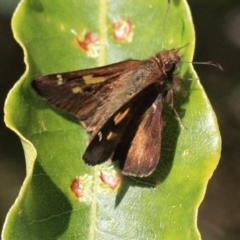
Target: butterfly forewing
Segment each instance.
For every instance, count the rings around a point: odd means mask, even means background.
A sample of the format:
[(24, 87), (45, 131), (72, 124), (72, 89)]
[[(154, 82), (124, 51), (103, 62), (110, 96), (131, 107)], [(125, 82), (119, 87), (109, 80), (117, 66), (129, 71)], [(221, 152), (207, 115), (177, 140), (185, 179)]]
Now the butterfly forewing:
[(119, 63), (97, 68), (66, 73), (51, 74), (37, 78), (32, 84), (38, 93), (47, 99), (50, 103), (75, 115), (87, 130), (89, 132), (93, 132), (93, 136), (100, 130), (102, 126), (118, 109), (129, 101), (146, 87), (156, 81), (154, 77), (160, 74), (159, 69), (154, 62), (148, 61), (128, 60)]
[[(118, 68), (117, 72), (113, 63), (112, 67), (109, 66), (92, 69), (61, 73), (47, 75), (41, 76), (34, 80), (33, 86), (37, 92), (48, 100), (52, 104), (73, 114), (81, 121), (93, 116), (99, 106), (101, 106), (102, 101), (102, 96), (106, 91), (109, 93), (113, 90), (109, 87), (111, 83), (118, 79), (123, 72), (125, 68)], [(95, 96), (97, 91), (99, 96)], [(126, 65), (123, 63), (124, 67)]]

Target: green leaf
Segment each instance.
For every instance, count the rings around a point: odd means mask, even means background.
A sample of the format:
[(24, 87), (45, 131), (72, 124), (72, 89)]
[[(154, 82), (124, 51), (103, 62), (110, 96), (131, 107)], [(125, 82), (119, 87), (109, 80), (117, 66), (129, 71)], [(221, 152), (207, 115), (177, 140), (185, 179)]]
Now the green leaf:
[[(143, 59), (151, 57), (162, 49), (162, 43), (166, 49), (182, 47), (187, 44), (181, 51), (184, 61), (191, 61), (195, 44), (193, 24), (186, 1), (171, 1), (170, 9), (165, 23), (167, 0), (129, 1), (130, 0), (112, 1), (101, 0), (97, 1), (70, 1), (24, 0), (19, 5), (13, 18), (13, 29), (15, 37), (25, 52), (26, 71), (10, 92), (7, 98), (5, 108), (5, 120), (7, 125), (21, 137), (26, 157), (27, 175), (17, 199), (7, 216), (2, 235), (4, 239), (162, 239), (199, 239), (200, 237), (196, 224), (198, 207), (204, 196), (207, 183), (217, 165), (221, 148), (221, 141), (215, 115), (191, 64), (182, 63), (177, 74), (194, 80), (181, 80), (182, 86), (175, 99), (175, 107), (187, 128), (182, 128), (173, 111), (166, 104), (164, 112), (164, 128), (161, 161), (155, 172), (150, 177), (141, 179), (122, 176), (119, 188), (112, 189), (100, 179), (100, 172), (114, 177), (116, 170), (108, 163), (95, 167), (89, 167), (81, 160), (88, 138), (85, 132), (75, 119), (52, 106), (38, 96), (31, 87), (30, 83), (38, 75), (88, 68), (120, 61), (128, 58)], [(128, 41), (117, 41), (113, 36), (113, 22), (128, 19), (133, 23), (132, 36)], [(76, 39), (81, 40), (85, 32), (96, 33), (99, 37), (99, 44), (94, 44), (92, 51), (85, 51), (77, 44)], [(70, 188), (75, 178), (77, 190), (81, 196), (77, 197)]]

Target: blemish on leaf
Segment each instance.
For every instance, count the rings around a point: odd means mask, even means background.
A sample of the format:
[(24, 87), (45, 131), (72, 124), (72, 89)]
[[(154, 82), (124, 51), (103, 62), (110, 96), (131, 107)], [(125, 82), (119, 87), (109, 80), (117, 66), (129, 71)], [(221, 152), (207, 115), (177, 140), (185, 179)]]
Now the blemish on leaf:
[(83, 188), (84, 188), (80, 178), (76, 178), (76, 180), (75, 178), (71, 185), (71, 189), (73, 192), (78, 198), (83, 197)]
[(64, 31), (65, 29), (65, 25), (64, 24), (60, 24), (60, 30)]
[(187, 157), (189, 154), (189, 150), (188, 149), (183, 152), (183, 157)]
[(120, 174), (119, 174), (115, 172), (115, 174), (113, 174), (105, 172), (101, 172), (100, 174), (100, 178), (102, 182), (105, 185), (114, 190), (114, 189), (118, 187), (121, 181), (121, 178)]
[(114, 31), (113, 36), (115, 40), (123, 42), (130, 42), (132, 41), (133, 33), (133, 26), (132, 22), (128, 19), (119, 19), (113, 23), (113, 29)]
[(92, 188), (93, 185), (92, 176), (85, 174), (84, 176), (74, 177), (76, 178), (72, 181), (71, 188), (72, 191), (79, 200), (79, 201), (89, 203), (91, 202), (93, 197)]
[(97, 34), (93, 32), (88, 32), (85, 30), (80, 34), (78, 34), (75, 30), (71, 30), (71, 31), (75, 36), (75, 40), (80, 49), (81, 49), (86, 52), (89, 57), (95, 58), (99, 56), (99, 38)]

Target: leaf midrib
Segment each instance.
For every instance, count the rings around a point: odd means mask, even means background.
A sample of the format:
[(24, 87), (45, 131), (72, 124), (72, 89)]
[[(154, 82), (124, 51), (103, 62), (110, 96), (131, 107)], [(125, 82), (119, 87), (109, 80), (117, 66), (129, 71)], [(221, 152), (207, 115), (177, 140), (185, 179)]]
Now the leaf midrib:
[[(106, 65), (106, 54), (107, 34), (107, 14), (108, 4), (107, 0), (100, 0), (99, 5), (99, 32), (100, 46), (98, 62), (98, 66), (101, 66)], [(90, 219), (89, 232), (89, 238), (90, 240), (94, 240), (96, 239), (97, 219), (97, 191), (99, 182), (98, 179), (98, 174), (99, 168), (94, 166), (93, 171), (93, 182), (94, 180), (93, 189), (93, 197), (91, 207)]]

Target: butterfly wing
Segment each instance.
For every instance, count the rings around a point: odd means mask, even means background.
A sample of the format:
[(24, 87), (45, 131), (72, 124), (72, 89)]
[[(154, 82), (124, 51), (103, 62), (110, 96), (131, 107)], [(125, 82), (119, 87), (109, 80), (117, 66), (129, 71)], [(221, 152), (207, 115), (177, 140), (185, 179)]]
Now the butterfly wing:
[[(141, 148), (146, 148), (149, 153), (150, 149), (147, 141), (150, 137), (152, 144), (158, 144), (158, 150), (160, 145), (161, 133), (161, 102), (157, 97), (163, 90), (164, 86), (158, 83), (164, 76), (156, 62), (149, 60), (144, 61), (132, 60), (128, 60), (119, 63), (97, 68), (57, 74), (51, 74), (37, 78), (33, 83), (35, 90), (48, 101), (58, 107), (75, 115), (90, 134), (90, 142), (83, 156), (84, 161), (90, 165), (94, 165), (99, 164), (111, 158), (115, 161), (115, 158), (126, 164), (122, 167), (126, 175), (143, 176), (150, 174), (154, 169), (158, 161), (160, 153), (154, 152), (153, 159), (148, 161), (150, 165), (146, 167), (146, 156), (150, 156), (152, 153), (145, 155)], [(154, 135), (152, 123), (156, 124), (159, 121)], [(121, 148), (124, 148), (124, 154), (120, 154)], [(145, 140), (140, 140), (144, 137)]]
[(122, 64), (114, 64), (102, 67), (90, 69), (69, 72), (52, 74), (41, 76), (35, 79), (32, 83), (32, 85), (39, 95), (43, 96), (45, 99), (54, 105), (71, 113), (75, 115), (80, 121), (84, 121), (92, 116), (96, 113), (96, 109), (101, 106), (102, 103), (106, 94), (106, 91), (109, 95), (113, 89), (111, 86), (124, 72), (129, 65), (137, 65), (138, 61), (134, 61), (129, 60), (120, 63)]
[(159, 76), (159, 70), (155, 63), (150, 61), (127, 60), (122, 62), (102, 67), (84, 70), (41, 76), (34, 80), (33, 85), (36, 91), (48, 101), (54, 105), (75, 115), (86, 129), (92, 136), (96, 135), (108, 119), (124, 105), (130, 101), (136, 95), (149, 85), (156, 81), (156, 76)]
[[(162, 119), (162, 113), (163, 105), (162, 94), (159, 94), (154, 102), (144, 114), (138, 127), (134, 135), (130, 136), (122, 141), (117, 148), (114, 155), (114, 159), (120, 160), (120, 167), (125, 175), (130, 175), (138, 177), (145, 177), (151, 174), (155, 170), (160, 158), (161, 141), (163, 124)], [(133, 127), (131, 123), (128, 127), (129, 128)]]
[[(99, 164), (107, 160), (113, 156), (118, 145), (122, 142), (129, 142), (131, 138), (136, 134), (137, 128), (140, 123), (142, 118), (141, 118), (145, 113), (152, 105), (158, 94), (157, 89), (154, 83), (143, 90), (129, 102), (123, 106), (104, 124), (99, 132), (93, 137), (88, 146), (83, 156), (84, 161), (90, 165), (94, 165)], [(127, 152), (127, 145), (123, 147)]]

